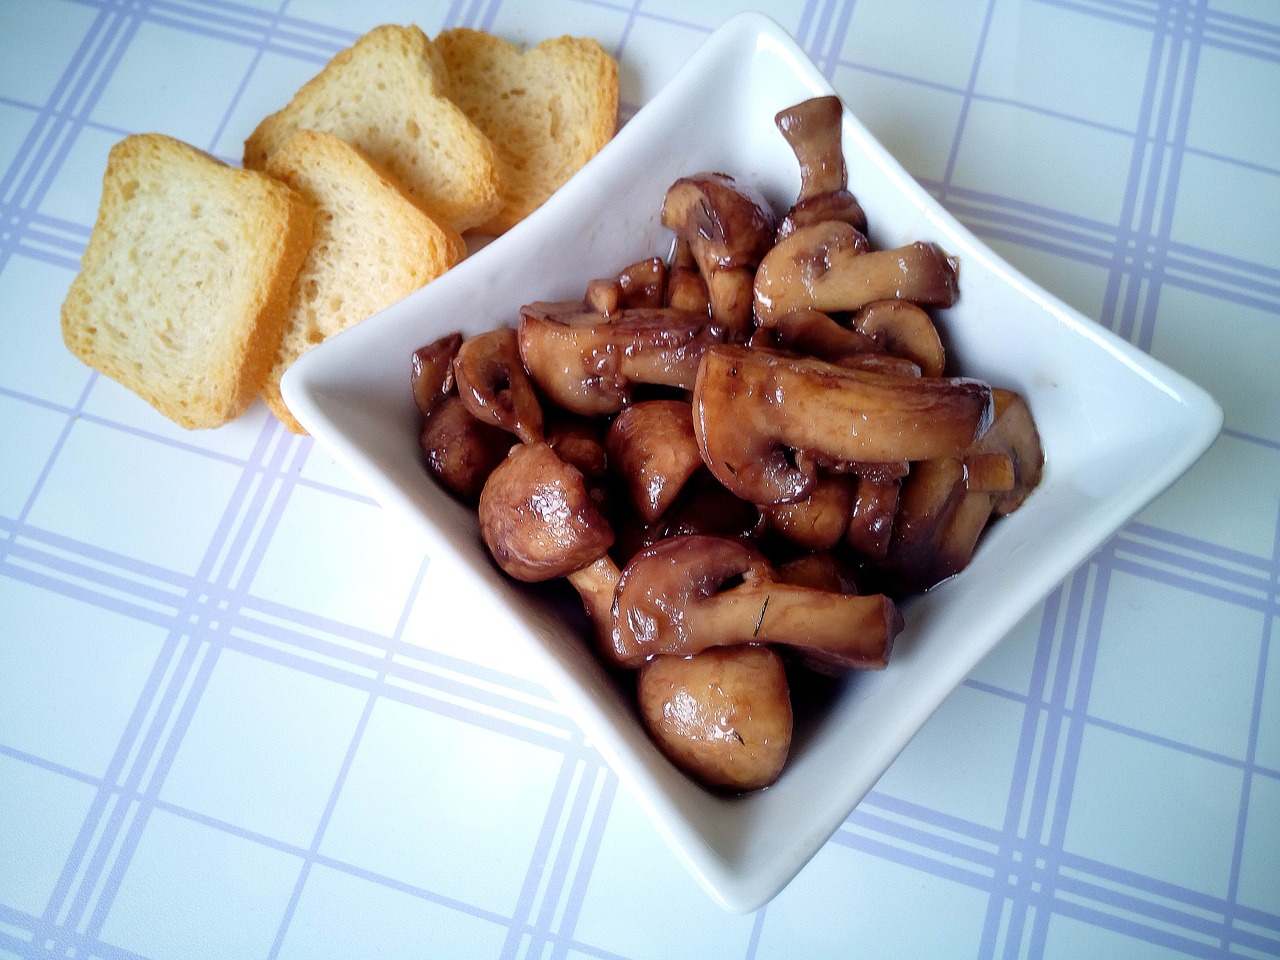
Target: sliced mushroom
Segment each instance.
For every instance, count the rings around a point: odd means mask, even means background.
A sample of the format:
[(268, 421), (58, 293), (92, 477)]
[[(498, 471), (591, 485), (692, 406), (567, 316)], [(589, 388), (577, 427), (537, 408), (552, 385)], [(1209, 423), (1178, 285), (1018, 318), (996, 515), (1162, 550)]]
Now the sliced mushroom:
[(600, 481), (606, 476), (608, 465), (608, 458), (597, 423), (591, 419), (555, 410), (549, 418), (545, 427), (546, 439), (559, 458), (580, 470), (587, 481)]
[(794, 502), (762, 506), (760, 510), (767, 528), (794, 544), (810, 550), (830, 550), (844, 539), (854, 509), (857, 478), (846, 474), (828, 474), (819, 476), (806, 496)]
[(917, 364), (923, 376), (935, 377), (943, 375), (945, 368), (945, 351), (933, 320), (923, 308), (907, 300), (892, 299), (875, 301), (864, 306), (855, 315), (851, 324), (852, 328), (874, 340), (885, 353), (910, 360)]
[(667, 285), (667, 265), (660, 257), (651, 257), (633, 263), (611, 278), (605, 278), (589, 281), (585, 298), (586, 306), (606, 316), (610, 316), (619, 310), (631, 308), (659, 307), (664, 305)]
[(963, 378), (920, 378), (890, 377), (845, 369), (822, 361), (724, 344), (706, 350), (694, 391), (694, 428), (704, 460), (715, 477), (734, 494), (757, 504), (787, 503), (804, 497), (816, 481), (818, 464), (824, 460), (853, 462), (913, 460), (961, 455), (991, 420), (991, 392), (987, 385)]
[(917, 242), (890, 250), (868, 251), (865, 237), (848, 224), (831, 220), (797, 230), (766, 253), (754, 277), (756, 323), (768, 325), (783, 314), (807, 307), (829, 312), (852, 312), (876, 300), (904, 299), (921, 305), (947, 307), (953, 305), (958, 297), (957, 264), (933, 243)]
[(590, 313), (570, 323), (522, 310), (519, 327), (519, 352), (528, 371), (543, 393), (553, 402), (573, 412), (585, 415), (613, 414), (631, 402), (634, 384), (655, 384), (691, 390), (701, 356), (710, 345), (724, 340), (724, 328), (703, 315), (669, 308), (621, 310), (612, 320)]
[(864, 234), (867, 228), (867, 217), (856, 199), (847, 189), (847, 171), (842, 146), (843, 107), (837, 96), (825, 96), (808, 100), (779, 112), (775, 118), (775, 123), (796, 155), (800, 167), (801, 185), (796, 203), (779, 225), (775, 239), (779, 241), (801, 227), (821, 222), (837, 220), (848, 223)]
[(860, 556), (873, 560), (883, 559), (887, 553), (893, 529), (901, 482), (898, 478), (858, 476), (854, 499), (844, 537), (845, 544)]
[(696, 535), (667, 538), (641, 551), (624, 567), (615, 592), (612, 644), (617, 663), (636, 666), (655, 654), (692, 655), (712, 647), (757, 643), (783, 644), (847, 667), (878, 668), (886, 665), (893, 639), (902, 628), (902, 618), (893, 602), (883, 595), (843, 595), (778, 581), (764, 556), (742, 541)]
[(516, 331), (509, 328), (500, 328), (472, 336), (463, 342), (453, 361), (454, 372), (458, 394), (475, 417), (515, 434), (525, 443), (543, 440), (543, 413), (532, 384), (521, 362)]
[(909, 359), (884, 353), (850, 353), (831, 361), (837, 365), (847, 369), (900, 377), (920, 377), (922, 373), (919, 365)]
[(853, 570), (832, 550), (819, 550), (802, 554), (776, 566), (775, 577), (779, 582), (808, 587), (834, 593), (855, 594), (859, 592)]
[(609, 637), (612, 632), (611, 603), (618, 570), (606, 554), (614, 539), (613, 531), (586, 489), (581, 472), (558, 457), (548, 443), (540, 442), (516, 445), (490, 476), (479, 497), (478, 516), (482, 540), (501, 569), (516, 580), (536, 582), (565, 577), (579, 592), (599, 638)]
[(675, 243), (668, 275), (668, 283), (665, 304), (675, 308), (710, 315), (709, 296), (706, 283), (703, 279), (694, 260), (688, 239), (678, 238)]
[(731, 339), (746, 339), (752, 323), (753, 278), (757, 267), (773, 240), (775, 220), (769, 205), (757, 191), (722, 173), (706, 172), (681, 178), (670, 187), (665, 197), (661, 215), (662, 223), (687, 243), (707, 287), (711, 317), (726, 328)]
[(774, 651), (756, 645), (706, 651), (693, 657), (660, 656), (642, 665), (636, 682), (640, 716), (653, 741), (676, 766), (704, 785), (735, 790), (750, 790), (768, 786), (776, 781), (784, 767), (792, 736), (793, 716), (784, 663)]
[(883, 349), (873, 337), (841, 325), (828, 314), (809, 308), (789, 312), (776, 319), (771, 326), (758, 328), (751, 341), (751, 346), (773, 347), (832, 362), (840, 362), (844, 357), (874, 355)]
[(999, 490), (993, 502), (993, 511), (1001, 516), (1018, 509), (1040, 482), (1044, 465), (1044, 452), (1034, 418), (1024, 397), (1016, 392), (1000, 388), (993, 388), (994, 419), (991, 426), (973, 445), (967, 462), (971, 464), (973, 456), (979, 454), (999, 454), (1008, 458), (1012, 467), (1012, 485), (1006, 490)]
[(436, 407), (454, 388), (453, 361), (463, 341), (462, 333), (455, 332), (446, 335), (416, 350), (411, 358), (411, 390), (416, 405), (424, 418), (430, 416)]
[(703, 466), (693, 427), (691, 403), (680, 400), (650, 400), (635, 404), (617, 415), (605, 436), (605, 448), (613, 472), (628, 493), (630, 500), (643, 524), (651, 524), (670, 507), (690, 477)]
[(992, 494), (969, 491), (966, 485), (964, 464), (960, 458), (949, 457), (917, 462), (902, 485), (890, 544), (884, 560), (884, 569), (890, 574), (893, 592), (917, 592), (925, 590), (961, 571), (971, 560), (980, 535), (991, 515)]
[(432, 413), (425, 421), (420, 436), (420, 447), (428, 470), (443, 486), (465, 502), (474, 504), (491, 473), (505, 458), (514, 441), (512, 435), (503, 429), (477, 420), (458, 396), (451, 394), (439, 402)]

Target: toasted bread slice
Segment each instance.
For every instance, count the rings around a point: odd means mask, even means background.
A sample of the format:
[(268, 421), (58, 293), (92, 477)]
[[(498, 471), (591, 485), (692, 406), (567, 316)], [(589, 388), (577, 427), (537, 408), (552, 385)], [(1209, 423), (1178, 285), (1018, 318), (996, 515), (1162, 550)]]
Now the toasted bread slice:
[(281, 376), (296, 359), (317, 344), (364, 319), (439, 276), (466, 254), (465, 242), (456, 231), (436, 223), (355, 148), (331, 133), (303, 130), (295, 134), (269, 159), (266, 170), (312, 203), (316, 211), (314, 241), (293, 286), (286, 325), (274, 363), (262, 390), (265, 403), (291, 431), (305, 432), (288, 410), (280, 391)]
[(279, 344), (291, 285), (310, 245), (313, 218), (309, 205), (287, 187), (263, 174), (233, 168), (193, 146), (157, 133), (127, 136), (110, 150), (97, 220), (61, 311), (63, 337), (70, 350), (88, 365), (125, 385), (179, 425), (190, 429), (216, 427), (241, 415), (258, 395)]
[(497, 155), (490, 141), (446, 95), (447, 75), (443, 60), (430, 41), (417, 26), (382, 25), (366, 33), (352, 46), (341, 52), (298, 91), (286, 107), (264, 119), (245, 142), (244, 167), (264, 170), (268, 160), (299, 128), (327, 131), (359, 148), (393, 178), (416, 203), (438, 220), (460, 232), (487, 221), (500, 208)]
[(442, 31), (434, 41), (448, 68), (450, 96), (497, 147), (502, 209), (477, 229), (495, 234), (505, 231), (538, 207), (613, 136), (618, 122), (618, 69), (616, 61), (594, 40), (566, 36), (542, 42), (525, 51), (502, 39), (474, 29), (458, 28)]

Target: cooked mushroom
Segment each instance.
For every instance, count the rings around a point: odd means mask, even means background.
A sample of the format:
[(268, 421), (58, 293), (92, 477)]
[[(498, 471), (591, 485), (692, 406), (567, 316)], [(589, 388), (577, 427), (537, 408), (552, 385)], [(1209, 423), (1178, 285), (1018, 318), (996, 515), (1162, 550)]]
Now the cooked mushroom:
[(971, 560), (979, 538), (991, 514), (992, 494), (971, 491), (966, 487), (964, 462), (955, 456), (917, 462), (901, 487), (892, 535), (883, 565), (895, 593), (923, 591), (961, 571)]
[(623, 569), (615, 592), (612, 642), (616, 661), (633, 667), (658, 654), (692, 655), (712, 647), (757, 643), (783, 644), (835, 664), (863, 669), (885, 667), (894, 638), (902, 627), (902, 617), (894, 603), (883, 595), (844, 595), (777, 581), (765, 556), (741, 540), (694, 535), (668, 538), (640, 551)]
[(476, 419), (456, 394), (450, 394), (442, 399), (424, 423), (420, 436), (420, 446), (427, 468), (443, 486), (465, 502), (474, 504), (490, 474), (505, 458), (514, 441), (511, 434), (500, 428)]
[(777, 653), (758, 645), (710, 650), (692, 657), (659, 656), (641, 667), (636, 685), (640, 716), (655, 743), (676, 766), (704, 785), (738, 790), (758, 789), (775, 783), (785, 764), (792, 736), (793, 715), (784, 665)]
[[(973, 456), (979, 454), (999, 454), (1008, 458), (1012, 467), (1012, 484), (1006, 489), (998, 490), (993, 503), (994, 512), (1002, 516), (1019, 508), (1041, 480), (1044, 463), (1044, 453), (1034, 418), (1023, 396), (1013, 391), (993, 387), (994, 418), (991, 426), (974, 444), (966, 461), (972, 473), (974, 467)], [(988, 482), (988, 489), (995, 489), (995, 484)]]
[(509, 328), (499, 328), (472, 336), (463, 342), (453, 362), (454, 372), (458, 394), (476, 418), (511, 432), (527, 443), (543, 439), (543, 413), (532, 384), (521, 362), (516, 331)]
[(665, 305), (679, 309), (710, 315), (710, 306), (707, 286), (699, 272), (688, 241), (683, 238), (677, 238), (673, 249), (672, 260), (668, 274), (668, 281)]
[(1005, 453), (993, 452), (975, 452), (971, 451), (962, 458), (965, 474), (966, 486), (970, 491), (988, 493), (1007, 493), (1013, 490), (1017, 482), (1015, 466), (1012, 458)]
[(649, 523), (642, 522), (638, 515), (625, 511), (613, 515), (616, 540), (612, 554), (622, 566), (642, 549), (668, 537), (695, 534), (733, 538), (751, 538), (761, 531), (760, 510), (754, 505), (730, 493), (705, 470), (699, 470), (690, 477), (675, 500), (659, 518)]
[(530, 583), (565, 577), (580, 594), (599, 638), (611, 636), (613, 588), (618, 571), (606, 554), (615, 536), (586, 489), (581, 472), (559, 458), (546, 442), (516, 445), (490, 476), (479, 497), (478, 516), (482, 540), (501, 569), (513, 578)]
[(799, 161), (801, 184), (797, 200), (777, 229), (776, 240), (780, 241), (800, 227), (826, 221), (844, 221), (865, 234), (868, 220), (856, 198), (847, 190), (847, 171), (841, 142), (843, 109), (838, 96), (825, 96), (808, 100), (779, 112), (774, 120)]
[(453, 390), (454, 382), (452, 363), (463, 341), (462, 333), (455, 332), (446, 335), (416, 350), (411, 359), (411, 390), (416, 405), (424, 418), (430, 416), (438, 404)]
[(847, 474), (820, 474), (807, 495), (794, 502), (762, 506), (760, 510), (767, 528), (794, 544), (810, 550), (830, 550), (844, 539), (854, 509), (857, 478)]
[(767, 252), (756, 273), (754, 284), (756, 320), (766, 326), (789, 311), (809, 307), (828, 312), (854, 311), (875, 300), (904, 299), (921, 305), (947, 307), (953, 305), (958, 295), (956, 275), (957, 264), (932, 243), (918, 242), (888, 250), (868, 251), (864, 236), (849, 225), (838, 221), (826, 221), (797, 230)]
[(629, 495), (629, 499), (643, 523), (651, 524), (672, 504), (687, 481), (703, 465), (693, 428), (691, 404), (687, 401), (659, 399), (641, 402), (625, 409), (614, 419), (605, 437), (605, 449), (613, 472)]
[(850, 370), (817, 360), (723, 344), (706, 350), (694, 391), (694, 427), (703, 458), (711, 472), (729, 491), (756, 504), (784, 503), (803, 498), (816, 480), (818, 464), (824, 460), (849, 462), (914, 460), (962, 454), (991, 420), (990, 387), (971, 379), (890, 377)]
[(884, 353), (852, 353), (840, 357), (832, 362), (847, 369), (900, 377), (918, 377), (922, 376), (920, 366), (909, 359)]
[(665, 262), (660, 257), (651, 257), (633, 263), (611, 278), (603, 278), (589, 281), (584, 301), (589, 308), (609, 317), (621, 309), (663, 306), (665, 302), (668, 270)]
[(832, 362), (840, 362), (844, 357), (873, 355), (884, 349), (873, 337), (841, 325), (829, 315), (818, 310), (807, 308), (788, 313), (776, 319), (771, 326), (758, 328), (750, 341), (751, 346), (773, 347)]
[(908, 300), (893, 299), (873, 301), (858, 310), (851, 323), (853, 329), (871, 338), (888, 354), (908, 359), (917, 364), (923, 376), (935, 377), (943, 375), (945, 368), (945, 351), (933, 320), (923, 308)]
[(608, 459), (598, 424), (592, 419), (552, 409), (544, 429), (547, 442), (561, 459), (580, 470), (588, 481), (601, 481), (607, 473)]
[(592, 415), (615, 413), (630, 403), (634, 384), (652, 384), (691, 389), (696, 378), (699, 361), (707, 346), (724, 340), (724, 328), (702, 315), (670, 308), (620, 310), (612, 320), (597, 314), (583, 314), (570, 323), (524, 309), (519, 323), (519, 350), (525, 366), (538, 386), (551, 401), (577, 414)]
[(776, 566), (775, 575), (779, 582), (809, 587), (833, 593), (855, 594), (859, 592), (853, 571), (837, 554), (829, 550), (818, 550), (804, 553)]
[(858, 476), (855, 491), (854, 502), (844, 536), (844, 543), (860, 556), (873, 560), (883, 559), (888, 549), (896, 512), (901, 480), (889, 477)]
[(756, 269), (772, 242), (775, 222), (771, 208), (757, 191), (722, 173), (706, 172), (678, 179), (667, 191), (661, 214), (662, 223), (687, 243), (707, 288), (711, 317), (726, 327), (730, 339), (746, 339), (752, 323), (753, 279)]

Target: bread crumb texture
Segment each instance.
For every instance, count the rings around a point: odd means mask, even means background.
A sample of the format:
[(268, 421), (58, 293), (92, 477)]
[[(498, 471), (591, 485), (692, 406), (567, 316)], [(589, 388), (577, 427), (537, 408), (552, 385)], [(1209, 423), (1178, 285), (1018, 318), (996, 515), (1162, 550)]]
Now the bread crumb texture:
[(531, 213), (604, 146), (616, 131), (618, 107), (618, 66), (596, 40), (566, 36), (544, 41), (526, 50), (483, 31), (457, 27), (438, 34), (435, 43), (447, 67), (449, 96), (496, 146), (502, 206), (498, 213), (480, 227), (481, 232), (500, 234)]
[(493, 144), (449, 97), (445, 63), (435, 46), (417, 26), (382, 25), (361, 36), (354, 45), (337, 54), (319, 73), (300, 88), (286, 107), (264, 119), (246, 140), (243, 163), (246, 168), (263, 170), (271, 156), (301, 128), (329, 132), (357, 147), (389, 173), (418, 205), (440, 222), (460, 232), (487, 222), (500, 208), (498, 158)]
[(290, 430), (303, 433), (303, 428), (289, 412), (279, 389), (282, 375), (294, 361), (316, 345), (376, 313), (444, 273), (465, 255), (465, 242), (456, 231), (431, 219), (361, 152), (333, 134), (302, 129), (269, 159), (266, 170), (308, 200), (316, 210), (315, 239), (293, 286), (282, 340), (262, 392), (265, 403)]
[(235, 169), (190, 145), (161, 134), (138, 134), (124, 138), (110, 151), (97, 220), (62, 308), (62, 332), (68, 348), (86, 364), (126, 386), (186, 429), (216, 427), (243, 414), (260, 391), (281, 336), (290, 288), (310, 245), (313, 218), (309, 204), (285, 185), (259, 172)]

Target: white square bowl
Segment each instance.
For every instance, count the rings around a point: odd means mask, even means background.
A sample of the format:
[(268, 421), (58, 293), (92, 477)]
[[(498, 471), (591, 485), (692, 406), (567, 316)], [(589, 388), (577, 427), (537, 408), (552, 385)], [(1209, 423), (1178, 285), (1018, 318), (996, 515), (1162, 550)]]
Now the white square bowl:
[(772, 899), (823, 845), (942, 701), (1029, 610), (1132, 516), (1180, 476), (1210, 444), (1221, 426), (1222, 411), (1204, 391), (1055, 299), (1015, 272), (926, 194), (846, 110), (843, 133), (850, 187), (868, 213), (873, 243), (884, 248), (929, 239), (960, 259), (960, 301), (939, 315), (954, 370), (1024, 393), (1036, 417), (1048, 457), (1044, 481), (1021, 510), (993, 524), (965, 572), (904, 606), (906, 625), (886, 671), (850, 677), (811, 722), (798, 729), (787, 768), (776, 786), (740, 797), (714, 796), (676, 771), (657, 751), (563, 607), (503, 578), (483, 552), (473, 513), (444, 494), (424, 472), (418, 448), (419, 419), (408, 388), (409, 357), (416, 348), (454, 329), (468, 334), (516, 322), (520, 305), (534, 300), (578, 298), (591, 278), (610, 276), (627, 263), (670, 250), (670, 235), (658, 222), (662, 198), (675, 178), (701, 170), (720, 170), (755, 186), (784, 212), (800, 186), (796, 159), (773, 124), (776, 111), (832, 89), (791, 37), (766, 17), (744, 13), (720, 27), (672, 81), (587, 166), (531, 217), (427, 287), (302, 357), (283, 379), (284, 398), (303, 426), (369, 487), (372, 496), (418, 529), (433, 560), (453, 559), (475, 589), (441, 618), (465, 630), (465, 611), (480, 602), (496, 608), (512, 633), (526, 639), (557, 695), (706, 890), (727, 910), (749, 911)]

